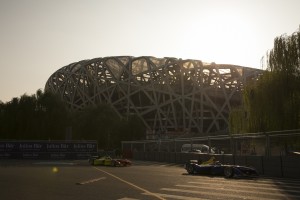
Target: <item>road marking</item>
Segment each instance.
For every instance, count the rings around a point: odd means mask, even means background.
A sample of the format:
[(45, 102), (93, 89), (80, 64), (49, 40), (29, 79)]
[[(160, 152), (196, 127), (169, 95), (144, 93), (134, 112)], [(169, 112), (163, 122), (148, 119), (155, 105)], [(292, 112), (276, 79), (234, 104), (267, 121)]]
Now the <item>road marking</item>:
[[(267, 192), (261, 191), (252, 191), (249, 189), (256, 189), (252, 187), (247, 190), (246, 187), (244, 190), (240, 189), (237, 191), (241, 192), (245, 192), (248, 195), (265, 195), (280, 196), (286, 196), (286, 194), (282, 194), (282, 192), (277, 190)], [(175, 186), (180, 187), (194, 189), (201, 189), (201, 191), (205, 190), (207, 191), (213, 189), (210, 187), (201, 186), (187, 185), (177, 185)], [(225, 191), (236, 192), (237, 190), (238, 189), (233, 189), (222, 187), (215, 187), (214, 190)], [(294, 190), (290, 192), (299, 192)]]
[[(158, 193), (154, 193), (157, 195), (167, 198), (175, 199), (180, 200), (210, 200), (208, 199), (194, 197), (190, 197), (177, 195), (166, 194)], [(144, 195), (148, 195), (149, 194), (143, 193)]]
[(142, 191), (147, 194), (151, 196), (153, 196), (157, 198), (158, 199), (163, 200), (167, 200), (165, 199), (164, 198), (160, 196), (155, 193), (153, 193), (147, 190), (136, 185), (121, 178), (110, 173), (100, 169), (101, 168), (93, 167), (95, 169), (115, 178), (135, 188)]
[[(238, 184), (242, 183), (243, 184), (253, 185), (257, 186), (258, 184), (261, 185), (270, 185), (270, 184), (274, 185), (274, 184), (278, 185), (282, 185), (286, 186), (288, 185), (292, 186), (294, 185), (298, 186), (300, 183), (300, 181), (284, 180), (280, 181), (275, 179), (271, 180), (273, 179), (267, 180), (269, 179), (259, 179), (261, 178), (255, 179), (227, 179), (215, 177), (214, 178), (208, 177), (199, 176), (201, 177), (201, 181), (199, 181), (199, 183), (203, 183), (204, 181), (202, 180), (205, 180), (205, 182), (213, 182), (215, 185), (215, 180), (218, 179), (217, 183), (227, 183), (229, 182)], [(194, 182), (196, 182), (195, 180)]]
[(100, 177), (102, 178), (92, 179), (87, 181), (75, 183), (78, 185), (83, 185), (95, 182), (97, 181), (106, 179), (106, 177)]
[[(269, 192), (281, 190), (279, 186), (278, 185), (266, 184), (261, 184), (257, 183), (255, 186), (255, 183), (251, 184), (245, 183), (233, 184), (227, 185), (223, 183), (218, 183), (200, 182), (188, 182), (188, 184), (193, 184), (192, 187), (206, 187), (211, 188), (212, 183), (215, 189), (216, 188), (218, 187), (223, 188), (227, 188), (229, 187), (233, 189), (240, 189), (238, 190), (246, 189), (248, 192), (250, 189), (255, 190), (271, 191)], [(282, 189), (286, 192), (292, 192), (299, 193), (299, 185), (298, 187), (294, 186), (281, 186)], [(177, 186), (179, 186), (178, 184)]]
[[(268, 183), (264, 180), (256, 180), (250, 183), (245, 180), (236, 180), (232, 181), (230, 180), (226, 180), (222, 181), (222, 179), (216, 181), (218, 182), (220, 181), (222, 183), (215, 183), (215, 177), (213, 182), (210, 177), (201, 181), (203, 182), (189, 182), (188, 181), (189, 185), (178, 184), (174, 186), (180, 188), (161, 188), (162, 191), (167, 192), (173, 193), (173, 194), (159, 193), (155, 193), (161, 197), (182, 200), (203, 200), (205, 197), (211, 199), (218, 198), (222, 196), (225, 199), (232, 199), (236, 198), (252, 200), (256, 200), (258, 199), (263, 200), (280, 199), (284, 198), (291, 199), (298, 199), (300, 192), (298, 191), (299, 187), (292, 186), (284, 187), (289, 189), (285, 189), (281, 190), (277, 185), (271, 182)], [(200, 197), (190, 197), (186, 196), (186, 194), (194, 194)], [(185, 195), (180, 195), (181, 192)], [(178, 192), (179, 195), (174, 194)], [(235, 185), (230, 185), (233, 183)]]
[(265, 200), (276, 199), (275, 196), (280, 197), (291, 198), (291, 199), (295, 198), (299, 198), (299, 196), (298, 195), (282, 194), (268, 194), (272, 196), (267, 198), (263, 197), (252, 196), (253, 194), (255, 195), (256, 193), (252, 192), (254, 193), (250, 195), (246, 194), (227, 194), (223, 192), (227, 191), (231, 191), (229, 190), (221, 190), (220, 192), (220, 189), (214, 191), (205, 191), (201, 190), (201, 191), (188, 190), (182, 189), (166, 188), (162, 188), (160, 189), (164, 191), (175, 192), (179, 192), (186, 193), (203, 195), (214, 196), (220, 197), (221, 196), (226, 199), (235, 198), (240, 198), (242, 197), (244, 199), (256, 199)]

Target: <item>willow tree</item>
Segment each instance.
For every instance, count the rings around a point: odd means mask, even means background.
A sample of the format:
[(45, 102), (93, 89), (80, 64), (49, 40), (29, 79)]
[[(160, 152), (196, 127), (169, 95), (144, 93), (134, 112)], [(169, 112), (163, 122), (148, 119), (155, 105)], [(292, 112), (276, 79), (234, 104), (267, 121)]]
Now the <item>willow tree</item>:
[(281, 112), (282, 121), (281, 125), (283, 129), (290, 129), (299, 128), (300, 102), (300, 41), (300, 30), (289, 36), (284, 35), (275, 39), (274, 43), (274, 47), (268, 54), (267, 65), (267, 69), (273, 73), (276, 78), (278, 87), (278, 92), (274, 101), (279, 104), (277, 108), (282, 111)]
[[(299, 30), (291, 35), (283, 35), (276, 38), (275, 37), (273, 49), (268, 52), (265, 58), (266, 70), (255, 82), (248, 84), (244, 91), (243, 107), (236, 110), (231, 114), (230, 119), (231, 120), (230, 129), (235, 133), (243, 131), (244, 132), (254, 132), (282, 130), (296, 129), (300, 127), (300, 30)], [(238, 125), (235, 124), (238, 118), (243, 123)]]

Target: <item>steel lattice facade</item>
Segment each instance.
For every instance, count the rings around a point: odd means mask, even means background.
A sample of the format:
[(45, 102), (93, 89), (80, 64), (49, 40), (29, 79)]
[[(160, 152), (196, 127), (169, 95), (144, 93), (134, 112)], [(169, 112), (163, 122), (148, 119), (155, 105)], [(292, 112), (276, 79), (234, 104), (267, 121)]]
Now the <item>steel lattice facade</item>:
[(180, 133), (191, 132), (203, 134), (227, 130), (229, 113), (233, 106), (241, 105), (241, 91), (246, 83), (250, 80), (256, 79), (262, 72), (261, 70), (233, 65), (209, 63), (204, 63), (198, 60), (185, 60), (173, 58), (138, 57), (124, 56), (117, 57), (106, 57), (80, 61), (61, 68), (51, 75), (46, 84), (45, 90), (60, 94), (62, 99), (69, 104), (71, 109), (81, 109), (90, 104), (105, 103), (110, 104), (120, 117), (134, 114), (141, 118), (149, 132), (156, 133)]

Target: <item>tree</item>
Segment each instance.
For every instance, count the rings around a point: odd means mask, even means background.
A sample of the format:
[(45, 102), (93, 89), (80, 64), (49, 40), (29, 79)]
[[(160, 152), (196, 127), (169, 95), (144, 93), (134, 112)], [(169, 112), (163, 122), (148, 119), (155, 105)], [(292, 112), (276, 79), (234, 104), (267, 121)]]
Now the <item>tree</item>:
[(64, 139), (66, 126), (69, 124), (69, 113), (67, 108), (65, 104), (61, 101), (59, 97), (54, 94), (46, 92), (44, 93), (39, 89), (36, 94), (29, 96), (25, 94), (18, 98), (13, 98), (9, 103), (0, 103), (0, 139), (19, 139), (26, 140), (39, 139)]
[(109, 105), (105, 104), (91, 105), (79, 111), (71, 111), (58, 95), (45, 91), (37, 90), (36, 94), (29, 96), (25, 94), (18, 98), (13, 98), (10, 102), (6, 103), (0, 102), (0, 139), (41, 140), (61, 140), (65, 139), (67, 127), (72, 127), (72, 139), (79, 140), (98, 140), (99, 148), (110, 149), (120, 148), (122, 140), (129, 140), (140, 139), (144, 137), (145, 128), (141, 120), (135, 115), (125, 118), (120, 117)]
[[(242, 132), (258, 132), (280, 130), (285, 130), (296, 129), (300, 127), (300, 46), (300, 29), (298, 31), (289, 36), (285, 35), (275, 38), (273, 49), (267, 53), (266, 64), (266, 70), (258, 80), (247, 85), (243, 92), (243, 107), (233, 111), (230, 116), (230, 129), (233, 133)], [(239, 118), (241, 120), (240, 124), (236, 124)]]
[(107, 149), (112, 149), (118, 145), (115, 140), (115, 136), (118, 135), (118, 130), (120, 122), (120, 118), (109, 105), (103, 104), (96, 105), (91, 105), (87, 107), (80, 111), (73, 112), (73, 120), (74, 136), (79, 139), (90, 140), (97, 140), (100, 148)]
[(38, 117), (40, 120), (40, 125), (42, 130), (39, 136), (40, 139), (65, 139), (66, 129), (70, 124), (71, 122), (70, 118), (70, 114), (66, 104), (61, 100), (59, 96), (50, 92), (45, 91), (47, 92), (42, 93), (42, 91), (38, 90), (36, 96), (37, 96), (36, 113)]
[(136, 115), (131, 115), (126, 118), (123, 118), (123, 125), (122, 132), (120, 136), (121, 140), (139, 140), (144, 138), (145, 136), (145, 127), (141, 119)]

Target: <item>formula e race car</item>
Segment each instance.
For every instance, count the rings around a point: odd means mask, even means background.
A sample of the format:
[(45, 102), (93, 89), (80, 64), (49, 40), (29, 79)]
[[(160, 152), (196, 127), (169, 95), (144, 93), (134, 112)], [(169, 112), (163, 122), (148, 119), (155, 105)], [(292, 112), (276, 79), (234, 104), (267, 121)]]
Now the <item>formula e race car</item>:
[(251, 178), (258, 177), (258, 174), (259, 175), (256, 169), (252, 167), (241, 166), (237, 165), (226, 165), (222, 164), (219, 162), (214, 160), (214, 156), (208, 160), (209, 161), (203, 162), (196, 160), (191, 160), (184, 165), (185, 168), (189, 174), (200, 174), (207, 175), (224, 176), (224, 177), (229, 178), (236, 177), (234, 178), (243, 177), (253, 177)]
[(109, 156), (104, 156), (100, 157), (98, 156), (94, 156), (89, 158), (89, 162), (91, 165), (95, 165), (112, 166), (128, 166), (132, 164), (130, 160), (124, 159), (114, 159)]

